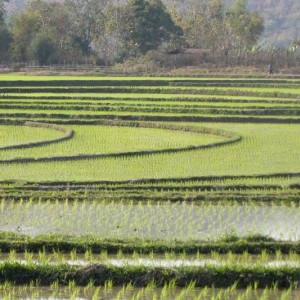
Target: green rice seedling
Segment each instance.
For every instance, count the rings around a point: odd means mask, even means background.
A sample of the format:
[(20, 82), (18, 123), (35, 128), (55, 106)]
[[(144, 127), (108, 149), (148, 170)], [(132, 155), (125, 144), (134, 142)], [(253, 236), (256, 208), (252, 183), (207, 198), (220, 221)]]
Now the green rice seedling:
[(38, 279), (31, 280), (29, 284), (29, 288), (32, 289), (32, 288), (39, 287), (41, 284), (40, 278), (36, 278)]
[(185, 260), (186, 258), (186, 253), (187, 252), (183, 251), (179, 254), (180, 259)]
[(282, 253), (280, 249), (276, 250), (275, 254), (276, 260), (281, 260), (282, 258)]
[(125, 293), (132, 291), (134, 287), (132, 283), (133, 282), (129, 282), (123, 286), (125, 291)]
[(264, 262), (268, 261), (269, 259), (269, 255), (266, 250), (262, 250), (261, 255), (261, 261)]
[(287, 289), (282, 292), (281, 297), (280, 299), (282, 300), (286, 300), (291, 298), (292, 288), (292, 286), (289, 286), (291, 287)]
[(57, 290), (53, 290), (50, 297), (54, 298), (54, 299), (59, 297), (59, 291)]
[(10, 290), (12, 287), (12, 283), (10, 281), (6, 280), (0, 285), (0, 289), (3, 290)]
[(272, 285), (271, 290), (273, 291), (277, 291), (278, 289), (278, 282), (276, 282)]
[(73, 288), (71, 295), (70, 294), (70, 299), (74, 300), (78, 298), (78, 296), (80, 293), (80, 288), (78, 287), (74, 289)]
[(101, 250), (100, 255), (101, 262), (102, 261), (106, 261), (108, 259), (108, 255), (107, 250)]
[(38, 253), (38, 258), (40, 263), (43, 264), (47, 264), (49, 261), (49, 257), (48, 257), (46, 252), (44, 248), (42, 251), (41, 249)]
[(139, 258), (139, 253), (135, 251), (133, 251), (132, 257), (134, 260), (138, 260)]
[(100, 291), (100, 287), (96, 287), (92, 297), (92, 300), (98, 300), (99, 299)]
[(157, 285), (154, 279), (152, 279), (152, 280), (148, 282), (145, 288), (145, 292), (148, 293), (153, 291), (157, 286)]
[(95, 280), (94, 279), (90, 279), (88, 283), (85, 287), (85, 289), (84, 287), (85, 291), (88, 291), (94, 288), (95, 286)]
[(226, 256), (226, 262), (227, 264), (232, 265), (236, 263), (237, 263), (236, 258), (231, 251), (229, 251)]
[(53, 257), (54, 261), (56, 261), (58, 263), (62, 264), (66, 263), (66, 259), (65, 255), (61, 252), (54, 249), (52, 255), (52, 257), (51, 258), (46, 254), (47, 255), (49, 260), (52, 259)]
[(153, 250), (151, 250), (148, 255), (149, 259), (154, 259), (155, 255)]
[(231, 292), (236, 290), (238, 286), (239, 281), (237, 281), (231, 286), (230, 286), (228, 290)]
[(175, 252), (171, 251), (166, 251), (164, 254), (165, 259), (168, 260), (175, 259), (176, 257), (176, 256)]
[(185, 287), (186, 291), (190, 291), (194, 290), (196, 285), (196, 281), (190, 281), (188, 285)]
[(177, 282), (176, 278), (171, 279), (169, 282), (168, 280), (167, 286), (168, 291), (169, 290), (177, 288), (176, 287), (176, 282)]
[(120, 259), (124, 256), (123, 255), (122, 249), (118, 249), (117, 256), (118, 259)]
[(185, 288), (183, 289), (182, 289), (178, 295), (176, 295), (175, 299), (177, 300), (186, 299), (187, 296), (190, 290), (189, 290)]
[(219, 260), (220, 260), (220, 253), (216, 252), (217, 251), (212, 251), (211, 254), (212, 259)]
[(68, 283), (68, 286), (69, 290), (73, 290), (76, 286), (76, 282), (74, 280), (70, 280)]
[(50, 286), (52, 290), (57, 290), (59, 286), (59, 284), (58, 280), (54, 281), (53, 281)]
[(166, 284), (165, 283), (160, 293), (160, 299), (167, 299), (169, 294), (168, 292), (168, 288)]
[(104, 291), (106, 292), (112, 289), (113, 285), (113, 281), (112, 280), (108, 280), (104, 282)]
[(9, 255), (9, 259), (8, 257), (9, 261), (15, 262), (13, 261), (16, 261), (17, 257), (16, 256), (16, 251), (14, 250), (10, 250)]
[(85, 261), (86, 260), (92, 262), (94, 261), (94, 257), (92, 252), (91, 249), (87, 249), (84, 254)]
[(15, 295), (14, 291), (5, 291), (3, 299), (6, 300), (10, 300), (14, 299)]
[(125, 297), (125, 291), (123, 287), (117, 294), (116, 297), (116, 299), (124, 299)]
[(77, 254), (77, 253), (76, 249), (72, 249), (70, 253), (70, 256), (71, 260), (75, 261), (76, 260), (78, 259)]
[(134, 298), (135, 300), (139, 300), (142, 299), (143, 295), (143, 290), (141, 289), (140, 288), (136, 294), (135, 294)]
[(264, 300), (270, 299), (269, 298), (270, 292), (268, 288), (265, 288), (263, 291), (262, 296), (261, 294), (261, 299)]
[(205, 298), (208, 294), (209, 293), (209, 289), (206, 285), (204, 288), (202, 288), (199, 294), (200, 299), (204, 298), (205, 300)]
[(28, 264), (34, 263), (33, 262), (33, 253), (28, 251), (29, 250), (25, 249), (24, 256), (24, 257)]

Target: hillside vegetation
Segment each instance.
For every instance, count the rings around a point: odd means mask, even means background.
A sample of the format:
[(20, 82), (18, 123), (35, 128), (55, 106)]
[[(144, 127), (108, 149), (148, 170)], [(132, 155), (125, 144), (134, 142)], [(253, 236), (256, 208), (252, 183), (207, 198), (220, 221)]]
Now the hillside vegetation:
[[(293, 39), (299, 39), (300, 25), (299, 19), (300, 17), (300, 2), (297, 0), (249, 0), (249, 7), (252, 11), (255, 10), (259, 11), (262, 15), (264, 19), (265, 29), (261, 39), (261, 44), (265, 46), (286, 47), (290, 45)], [(10, 0), (7, 6), (8, 15), (12, 15), (15, 11), (23, 10), (28, 0)], [(186, 10), (187, 4), (194, 0), (164, 0), (163, 2), (168, 5), (176, 3), (176, 6)], [(226, 0), (226, 5), (230, 4), (233, 0)]]

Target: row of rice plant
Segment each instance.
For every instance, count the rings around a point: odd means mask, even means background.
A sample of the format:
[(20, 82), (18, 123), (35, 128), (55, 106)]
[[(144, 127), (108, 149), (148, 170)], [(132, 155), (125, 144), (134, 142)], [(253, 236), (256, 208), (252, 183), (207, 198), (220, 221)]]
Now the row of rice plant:
[(58, 282), (53, 282), (51, 286), (46, 288), (40, 285), (38, 281), (31, 282), (27, 285), (16, 286), (7, 281), (0, 285), (0, 296), (6, 300), (21, 299), (25, 298), (32, 299), (70, 299), (74, 300), (79, 299), (91, 299), (95, 300), (104, 298), (120, 300), (122, 299), (145, 300), (153, 300), (157, 299), (168, 300), (195, 299), (194, 300), (210, 299), (219, 300), (228, 300), (232, 299), (247, 300), (259, 299), (264, 300), (278, 300), (297, 299), (299, 293), (291, 288), (287, 289), (279, 289), (276, 286), (259, 289), (257, 284), (247, 286), (247, 288), (243, 290), (238, 289), (237, 285), (235, 284), (227, 288), (222, 289), (211, 287), (196, 288), (193, 281), (184, 288), (180, 288), (176, 287), (176, 282), (165, 283), (162, 287), (157, 287), (154, 282), (149, 283), (146, 287), (142, 288), (134, 287), (132, 283), (125, 284), (120, 287), (115, 287), (112, 281), (106, 281), (102, 287), (96, 286), (92, 281), (84, 286), (77, 286), (72, 280), (65, 286), (58, 285)]
[(103, 264), (115, 266), (137, 266), (160, 267), (199, 267), (209, 265), (213, 265), (222, 266), (229, 265), (249, 267), (250, 266), (262, 266), (270, 267), (287, 266), (300, 267), (300, 259), (298, 253), (290, 252), (286, 255), (281, 252), (279, 248), (274, 254), (269, 254), (266, 250), (262, 250), (261, 254), (252, 255), (245, 251), (241, 254), (236, 254), (229, 252), (222, 254), (218, 252), (212, 252), (209, 254), (203, 254), (199, 252), (192, 254), (186, 254), (186, 252), (178, 252), (168, 251), (157, 254), (152, 251), (148, 254), (144, 254), (134, 251), (130, 254), (124, 254), (120, 248), (115, 255), (109, 254), (106, 249), (102, 250), (98, 253), (93, 253), (93, 249), (88, 249), (83, 253), (77, 253), (76, 248), (69, 252), (62, 252), (54, 249), (51, 254), (44, 249), (37, 252), (31, 252), (27, 250), (23, 253), (17, 253), (16, 250), (11, 250), (7, 253), (0, 253), (0, 263), (19, 263), (30, 264), (34, 263), (39, 264), (63, 264), (79, 266), (87, 266), (91, 264)]
[(4, 187), (2, 191), (2, 197), (8, 199), (15, 198), (13, 199), (33, 200), (44, 199), (46, 200), (50, 198), (54, 199), (87, 200), (96, 200), (111, 199), (118, 200), (157, 201), (170, 201), (174, 202), (179, 201), (231, 201), (229, 200), (244, 201), (249, 200), (262, 202), (283, 202), (290, 203), (291, 201), (298, 202), (300, 193), (299, 188), (282, 188), (278, 186), (261, 185), (257, 187), (249, 185), (241, 186), (206, 186), (190, 187), (186, 188), (180, 185), (172, 187), (166, 186), (155, 187), (124, 186), (120, 188), (117, 187), (105, 186), (99, 188), (95, 187), (90, 183), (86, 183), (85, 186), (75, 186), (70, 188), (68, 184), (64, 186), (59, 185), (50, 187), (46, 184), (34, 187), (25, 186), (24, 184), (11, 188)]

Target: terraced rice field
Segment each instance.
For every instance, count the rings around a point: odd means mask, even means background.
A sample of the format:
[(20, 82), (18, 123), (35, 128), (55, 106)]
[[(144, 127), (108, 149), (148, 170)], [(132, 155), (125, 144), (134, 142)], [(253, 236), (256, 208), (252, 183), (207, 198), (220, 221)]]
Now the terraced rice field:
[[(269, 79), (223, 78), (128, 78), (5, 76), (0, 75), (0, 232), (0, 248), (3, 254), (0, 265), (0, 288), (7, 297), (8, 281), (28, 284), (36, 279), (33, 275), (20, 277), (17, 272), (28, 274), (35, 270), (43, 284), (52, 285), (52, 291), (37, 291), (37, 298), (43, 294), (51, 296), (57, 285), (68, 285), (75, 299), (89, 290), (85, 297), (99, 297), (98, 285), (104, 286), (104, 297), (134, 297), (138, 299), (153, 299), (159, 295), (162, 299), (207, 299), (208, 295), (226, 299), (235, 296), (241, 299), (295, 299), (298, 291), (258, 290), (265, 287), (296, 288), (300, 279), (299, 255), (300, 251), (300, 161), (299, 157), (300, 141), (300, 79), (276, 78)], [(57, 259), (55, 263), (42, 260), (43, 256), (62, 251), (66, 253), (85, 253), (74, 266), (68, 259)], [(157, 266), (151, 254), (181, 253), (181, 258), (165, 255), (166, 264)], [(96, 261), (89, 255), (100, 251), (116, 255), (114, 265), (102, 255)], [(122, 252), (132, 254), (141, 264), (122, 263)], [(152, 289), (153, 293), (142, 290), (131, 290), (128, 284)], [(199, 258), (202, 253), (214, 254), (215, 259)], [(231, 290), (196, 290), (213, 286)], [(183, 257), (183, 253), (198, 255), (197, 260)], [(237, 287), (247, 288), (240, 295), (234, 294)], [(243, 255), (243, 262), (237, 263), (234, 255)], [(22, 253), (23, 258), (13, 256), (15, 250)], [(115, 290), (105, 294), (112, 285), (117, 286)], [(76, 289), (77, 285), (87, 285), (84, 290)], [(39, 253), (41, 262), (31, 258)], [(48, 279), (46, 272), (56, 275)], [(14, 298), (21, 293), (16, 288)]]

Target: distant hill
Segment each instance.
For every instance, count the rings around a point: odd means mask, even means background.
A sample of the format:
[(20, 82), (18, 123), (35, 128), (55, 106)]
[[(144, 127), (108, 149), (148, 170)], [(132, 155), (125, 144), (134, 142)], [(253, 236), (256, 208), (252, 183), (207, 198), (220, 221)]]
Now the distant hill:
[(265, 22), (265, 31), (262, 38), (261, 43), (264, 45), (271, 45), (283, 47), (288, 47), (294, 39), (300, 39), (300, 0), (250, 0), (249, 5), (252, 10), (256, 10), (260, 11), (264, 18)]
[[(300, 39), (300, 0), (249, 0), (249, 8), (252, 10), (258, 10), (264, 18), (265, 22), (265, 31), (260, 42), (260, 44), (266, 47), (270, 46), (281, 47), (289, 47), (294, 39)], [(9, 0), (7, 7), (8, 15), (12, 15), (15, 12), (23, 9), (28, 0)], [(183, 10), (185, 5), (185, 4), (192, 0), (162, 0), (167, 4), (177, 2)], [(225, 0), (227, 6), (231, 4), (232, 0)], [(124, 0), (119, 1), (124, 3)]]

